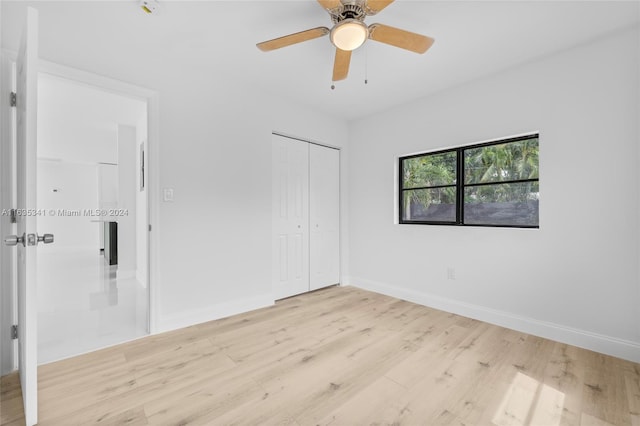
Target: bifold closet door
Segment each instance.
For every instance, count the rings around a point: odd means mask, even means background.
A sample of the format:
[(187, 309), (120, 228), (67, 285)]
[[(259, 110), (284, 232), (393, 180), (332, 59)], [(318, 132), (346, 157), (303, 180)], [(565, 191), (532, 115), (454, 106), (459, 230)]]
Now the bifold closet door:
[(339, 283), (339, 232), (340, 166), (339, 150), (316, 145), (310, 145), (310, 283), (310, 290), (314, 290)]
[(292, 139), (272, 134), (272, 216), (273, 220), (272, 257), (272, 281), (275, 298), (279, 299), (309, 291), (309, 144)]

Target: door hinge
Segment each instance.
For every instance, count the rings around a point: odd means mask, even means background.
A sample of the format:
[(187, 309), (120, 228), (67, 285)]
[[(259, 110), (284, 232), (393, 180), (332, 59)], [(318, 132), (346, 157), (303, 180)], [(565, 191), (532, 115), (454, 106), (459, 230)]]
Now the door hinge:
[(18, 339), (18, 325), (12, 325), (11, 328), (11, 336), (12, 340), (14, 340)]
[(11, 92), (10, 95), (10, 106), (12, 107), (16, 107), (17, 103), (17, 96), (16, 92)]
[(152, 229), (152, 228), (151, 224), (149, 224), (148, 229), (150, 233)]
[(17, 213), (16, 209), (11, 209), (10, 212), (10, 223), (17, 223)]

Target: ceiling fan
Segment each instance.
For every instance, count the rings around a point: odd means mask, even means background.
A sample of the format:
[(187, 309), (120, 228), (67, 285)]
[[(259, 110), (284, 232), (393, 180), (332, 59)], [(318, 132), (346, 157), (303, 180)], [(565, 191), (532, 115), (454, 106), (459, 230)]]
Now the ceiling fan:
[(375, 23), (368, 26), (363, 22), (366, 17), (376, 14), (391, 4), (395, 0), (316, 0), (328, 12), (334, 24), (333, 28), (319, 27), (258, 43), (257, 47), (261, 50), (266, 52), (324, 36), (330, 33), (330, 40), (336, 48), (332, 81), (344, 80), (348, 74), (352, 51), (358, 48), (368, 39), (380, 42), (421, 54), (426, 52), (434, 42), (432, 38), (404, 30), (381, 24)]

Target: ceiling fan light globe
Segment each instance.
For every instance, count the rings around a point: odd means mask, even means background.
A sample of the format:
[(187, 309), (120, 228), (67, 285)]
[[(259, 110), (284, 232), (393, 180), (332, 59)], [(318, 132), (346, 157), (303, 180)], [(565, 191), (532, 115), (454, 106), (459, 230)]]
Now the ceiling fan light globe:
[(368, 37), (368, 27), (362, 22), (355, 19), (345, 19), (334, 26), (334, 27), (331, 31), (330, 37), (333, 44), (339, 49), (347, 51), (351, 51), (356, 49), (364, 43)]

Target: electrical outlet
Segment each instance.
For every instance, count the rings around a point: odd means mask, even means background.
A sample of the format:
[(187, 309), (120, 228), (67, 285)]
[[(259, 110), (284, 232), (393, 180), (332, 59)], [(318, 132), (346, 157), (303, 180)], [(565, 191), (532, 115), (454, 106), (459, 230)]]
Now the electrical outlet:
[(454, 280), (456, 279), (455, 274), (455, 268), (449, 267), (447, 269), (447, 279), (450, 280)]

